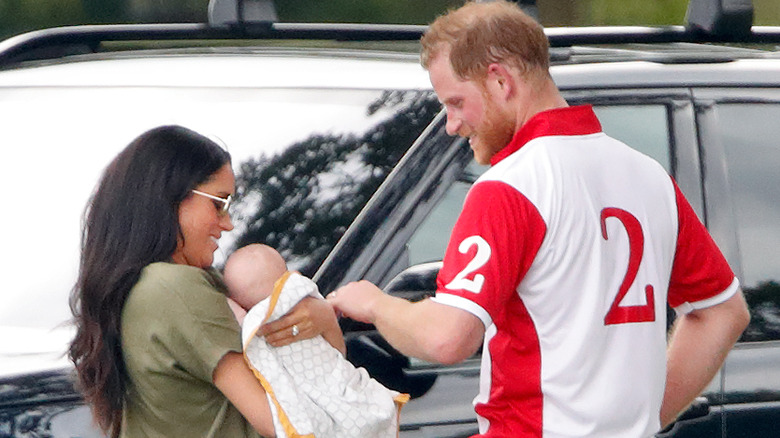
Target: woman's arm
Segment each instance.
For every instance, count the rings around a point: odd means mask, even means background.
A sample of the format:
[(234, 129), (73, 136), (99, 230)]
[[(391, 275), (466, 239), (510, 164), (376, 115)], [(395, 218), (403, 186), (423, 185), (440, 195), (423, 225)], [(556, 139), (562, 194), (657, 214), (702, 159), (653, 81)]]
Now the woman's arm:
[[(312, 338), (321, 334), (330, 344), (344, 355), (346, 354), (346, 347), (336, 314), (331, 304), (324, 300), (310, 297), (305, 297), (284, 316), (275, 321), (263, 325), (258, 332), (258, 336), (265, 336), (266, 342), (275, 347), (287, 345), (299, 340)], [(298, 335), (293, 336), (292, 326), (298, 326)]]
[(246, 363), (241, 353), (229, 352), (221, 359), (213, 373), (213, 382), (216, 386), (240, 412), (258, 433), (265, 437), (275, 437), (272, 414), (265, 391)]

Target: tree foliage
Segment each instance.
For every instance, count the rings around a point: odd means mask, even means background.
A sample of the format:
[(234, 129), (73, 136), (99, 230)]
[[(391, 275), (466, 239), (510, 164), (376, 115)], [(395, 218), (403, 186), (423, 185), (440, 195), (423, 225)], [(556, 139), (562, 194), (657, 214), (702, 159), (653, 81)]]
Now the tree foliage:
[(292, 268), (311, 276), (390, 171), (439, 110), (438, 101), (428, 92), (404, 92), (388, 91), (368, 107), (369, 114), (381, 110), (390, 110), (395, 114), (360, 135), (316, 134), (291, 146), (279, 155), (257, 157), (240, 164), (237, 179), (238, 210), (246, 212), (236, 219), (246, 228), (240, 232), (235, 243), (236, 247), (258, 242), (266, 243), (280, 251)]

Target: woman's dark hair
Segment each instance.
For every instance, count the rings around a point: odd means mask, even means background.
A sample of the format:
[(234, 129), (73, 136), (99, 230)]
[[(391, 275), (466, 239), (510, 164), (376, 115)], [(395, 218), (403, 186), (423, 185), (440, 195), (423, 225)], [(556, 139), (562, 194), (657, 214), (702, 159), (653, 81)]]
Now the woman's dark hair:
[(164, 126), (147, 131), (131, 142), (107, 167), (86, 211), (82, 235), (79, 276), (70, 300), (77, 333), (69, 348), (69, 356), (75, 366), (79, 386), (99, 426), (111, 436), (119, 436), (126, 377), (121, 349), (120, 322), (123, 305), (145, 266), (155, 262), (169, 260), (176, 249), (180, 233), (178, 214), (180, 204), (196, 186), (206, 181), (230, 160), (229, 154), (213, 141), (188, 129), (177, 126)]

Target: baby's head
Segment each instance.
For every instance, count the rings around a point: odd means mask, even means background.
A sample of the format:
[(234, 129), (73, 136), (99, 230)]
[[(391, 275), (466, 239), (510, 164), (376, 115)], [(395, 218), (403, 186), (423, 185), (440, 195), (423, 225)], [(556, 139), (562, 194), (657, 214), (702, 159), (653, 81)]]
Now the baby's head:
[(270, 295), (273, 291), (274, 284), (287, 270), (285, 261), (275, 249), (263, 244), (251, 244), (237, 250), (228, 258), (224, 270), (224, 279), (229, 291), (229, 297), (245, 309), (249, 309)]

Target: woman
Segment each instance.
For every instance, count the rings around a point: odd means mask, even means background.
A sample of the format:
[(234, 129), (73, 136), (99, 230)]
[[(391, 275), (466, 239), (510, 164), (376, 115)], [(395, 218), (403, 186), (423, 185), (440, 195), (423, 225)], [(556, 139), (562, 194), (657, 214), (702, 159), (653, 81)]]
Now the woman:
[[(239, 327), (227, 303), (221, 278), (211, 267), (220, 234), (234, 228), (227, 210), (236, 187), (229, 154), (209, 139), (182, 127), (166, 126), (147, 131), (131, 143), (107, 168), (88, 209), (82, 240), (82, 255), (79, 277), (70, 302), (78, 331), (68, 353), (75, 365), (80, 386), (99, 426), (112, 437), (180, 436), (237, 437), (274, 435), (271, 413), (264, 390), (243, 359)], [(263, 328), (262, 332), (274, 346), (292, 343), (294, 325), (296, 341), (322, 334), (343, 352), (344, 342), (333, 309), (325, 301), (310, 299), (297, 306), (285, 317)]]

